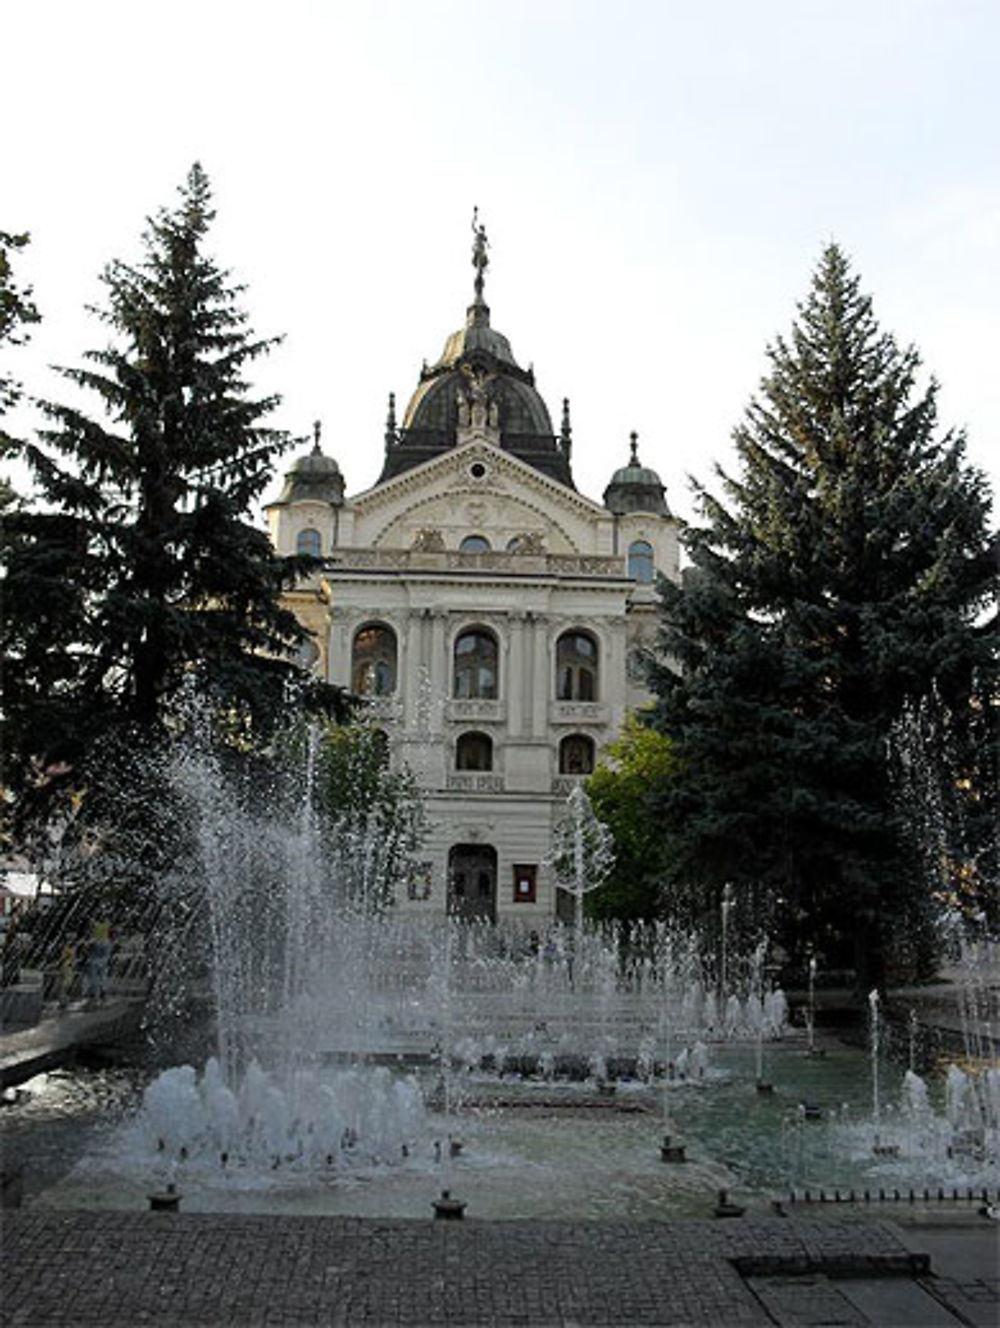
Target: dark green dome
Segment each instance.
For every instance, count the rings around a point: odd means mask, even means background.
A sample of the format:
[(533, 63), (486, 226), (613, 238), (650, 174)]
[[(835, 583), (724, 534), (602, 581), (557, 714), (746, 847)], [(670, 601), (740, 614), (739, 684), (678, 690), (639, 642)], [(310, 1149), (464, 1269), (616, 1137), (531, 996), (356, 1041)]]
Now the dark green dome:
[(344, 498), (344, 479), (335, 459), (321, 452), (319, 442), (319, 424), (315, 428), (315, 443), (310, 452), (296, 459), (287, 472), (282, 490), (278, 498), (270, 506), (277, 506), (302, 501), (315, 501), (326, 502), (337, 506), (342, 505)]
[(641, 465), (637, 453), (637, 433), (631, 434), (631, 452), (629, 464), (615, 471), (604, 493), (604, 505), (613, 512), (619, 515), (635, 512), (649, 512), (661, 515), (670, 515), (665, 498), (665, 487), (656, 471)]

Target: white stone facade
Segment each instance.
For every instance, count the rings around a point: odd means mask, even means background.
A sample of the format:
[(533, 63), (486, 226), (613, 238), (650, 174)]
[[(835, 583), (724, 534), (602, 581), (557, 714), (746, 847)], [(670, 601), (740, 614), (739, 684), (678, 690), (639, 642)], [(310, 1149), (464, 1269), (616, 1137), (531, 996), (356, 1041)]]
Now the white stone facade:
[(568, 794), (619, 731), (627, 712), (646, 698), (628, 663), (635, 645), (656, 630), (654, 571), (678, 577), (678, 526), (661, 501), (659, 510), (615, 513), (504, 450), (495, 418), (473, 413), (462, 418), (453, 446), (358, 495), (332, 501), (290, 488), (268, 511), (272, 541), (281, 555), (312, 548), (324, 558), (323, 572), (301, 587), (291, 602), (318, 639), (315, 665), (330, 682), (370, 694), (370, 704), (389, 739), (391, 761), (411, 766), (425, 790), (430, 832), (423, 869), (397, 904), (402, 911), (431, 916), (447, 908), (468, 917), (515, 918), (538, 928), (569, 904), (557, 897), (545, 861)]

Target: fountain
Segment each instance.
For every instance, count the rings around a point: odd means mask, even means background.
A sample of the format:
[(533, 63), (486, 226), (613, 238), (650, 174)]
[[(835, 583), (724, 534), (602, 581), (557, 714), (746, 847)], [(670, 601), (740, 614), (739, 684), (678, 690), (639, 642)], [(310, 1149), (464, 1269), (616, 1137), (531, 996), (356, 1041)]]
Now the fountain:
[[(532, 940), (526, 926), (440, 920), (430, 925), (399, 917), (385, 903), (389, 856), (385, 841), (347, 824), (334, 836), (309, 797), (278, 796), (268, 808), (228, 787), (209, 758), (189, 750), (175, 767), (197, 831), (198, 861), (181, 881), (191, 917), (194, 884), (206, 886), (211, 964), (188, 966), (183, 981), (212, 985), (217, 1045), (202, 1070), (176, 1065), (147, 1084), (142, 1106), (47, 1202), (72, 1202), (84, 1185), (90, 1202), (127, 1203), (134, 1194), (183, 1195), (185, 1207), (385, 1214), (457, 1216), (468, 1200), (475, 1216), (552, 1216), (573, 1212), (651, 1217), (702, 1211), (719, 1192), (772, 1193), (792, 1185), (866, 1185), (884, 1169), (909, 1167), (924, 1182), (989, 1177), (996, 1166), (999, 1073), (952, 1066), (943, 1105), (911, 1066), (895, 1108), (883, 1065), (880, 997), (871, 993), (872, 1048), (865, 1062), (847, 1048), (816, 1048), (812, 965), (806, 1037), (814, 1057), (802, 1057), (803, 1038), (788, 1029), (783, 993), (767, 989), (765, 943), (746, 956), (732, 948), (733, 889), (722, 893), (721, 944), (714, 962), (692, 940), (661, 924), (628, 933), (576, 923)], [(315, 776), (317, 750), (306, 745), (299, 794)], [(575, 844), (570, 842), (571, 884), (588, 878)], [(747, 1095), (747, 1085), (767, 1082), (771, 1091)], [(650, 1147), (650, 1126), (658, 1127), (662, 1145)]]
[[(498, 1166), (498, 1147), (549, 1156), (550, 1142), (519, 1126), (505, 1144), (500, 1112), (524, 1121), (535, 1105), (562, 1125), (568, 1150), (587, 1155), (597, 1116), (637, 1143), (652, 1095), (661, 1094), (664, 1159), (685, 1160), (685, 1146), (671, 1139), (670, 1101), (727, 1081), (729, 1074), (713, 1065), (715, 1049), (780, 1033), (785, 1018), (781, 1003), (766, 1005), (761, 966), (726, 951), (724, 980), (687, 939), (660, 925), (629, 936), (584, 924), (581, 897), (602, 880), (610, 863), (607, 838), (580, 789), (569, 799), (564, 844), (553, 846), (554, 871), (576, 900), (574, 926), (554, 925), (531, 945), (525, 927), (441, 919), (431, 924), (399, 917), (385, 905), (389, 852), (383, 838), (356, 824), (329, 825), (311, 792), (321, 755), (312, 740), (302, 744), (298, 797), (278, 788), (266, 806), (231, 786), (207, 752), (190, 746), (175, 761), (174, 774), (195, 833), (197, 859), (169, 883), (184, 899), (186, 917), (206, 917), (206, 963), (191, 952), (178, 981), (212, 996), (215, 1048), (201, 1070), (182, 1064), (163, 1071), (145, 1087), (141, 1108), (115, 1138), (116, 1165), (141, 1169), (144, 1191), (184, 1196), (185, 1207), (240, 1202), (240, 1195), (301, 1202), (363, 1202), (379, 1188), (387, 1195), (433, 1186), (436, 1212), (453, 1218), (463, 1209), (462, 1178), (472, 1168)], [(702, 1159), (688, 1167), (690, 1192), (712, 1193), (733, 1179)], [(639, 1156), (630, 1153), (620, 1172), (632, 1176)], [(634, 1182), (641, 1195), (653, 1183), (648, 1177)]]

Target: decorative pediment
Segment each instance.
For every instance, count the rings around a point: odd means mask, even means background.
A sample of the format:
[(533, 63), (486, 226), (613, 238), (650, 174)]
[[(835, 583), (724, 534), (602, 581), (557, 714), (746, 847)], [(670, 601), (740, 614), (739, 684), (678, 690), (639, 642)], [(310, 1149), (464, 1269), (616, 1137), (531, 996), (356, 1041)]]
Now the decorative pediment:
[(518, 549), (564, 553), (598, 552), (598, 529), (612, 520), (604, 508), (555, 481), (482, 438), (478, 437), (349, 500), (355, 520), (353, 542), (356, 546), (411, 548), (428, 538), (440, 538), (451, 548), (457, 533), (487, 533), (502, 540), (502, 548), (516, 540)]

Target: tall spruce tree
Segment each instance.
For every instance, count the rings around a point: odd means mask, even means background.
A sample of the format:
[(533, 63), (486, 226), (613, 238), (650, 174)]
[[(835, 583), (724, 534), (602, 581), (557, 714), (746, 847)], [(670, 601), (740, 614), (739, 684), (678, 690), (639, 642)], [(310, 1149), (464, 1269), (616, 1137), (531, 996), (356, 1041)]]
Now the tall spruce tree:
[[(27, 339), (26, 328), (41, 319), (31, 297), (31, 290), (18, 287), (13, 278), (11, 256), (28, 245), (29, 235), (25, 233), (15, 234), (0, 231), (0, 344), (19, 345)], [(0, 374), (0, 418), (19, 401), (23, 391), (20, 384), (10, 373), (4, 372)], [(7, 436), (0, 434), (5, 441)]]
[[(254, 338), (238, 302), (242, 291), (205, 251), (213, 212), (207, 175), (195, 164), (180, 191), (179, 205), (150, 219), (139, 265), (112, 262), (103, 275), (108, 302), (95, 312), (113, 333), (109, 346), (85, 353), (88, 367), (58, 370), (69, 381), (100, 399), (99, 416), (70, 405), (40, 402), (51, 426), (23, 450), (39, 489), (39, 501), (7, 518), (4, 604), (7, 647), (3, 725), (13, 784), (33, 770), (76, 764), (108, 728), (155, 733), (182, 685), (193, 676), (234, 726), (260, 734), (281, 714), (298, 671), (291, 656), (305, 633), (280, 600), (281, 592), (305, 567), (302, 559), (279, 558), (249, 516), (290, 437), (262, 424), (279, 398), (251, 396), (246, 373), (278, 340)], [(336, 707), (340, 694), (322, 689), (317, 701)]]
[[(791, 950), (814, 946), (831, 962), (853, 960), (862, 989), (882, 979), (887, 945), (918, 936), (928, 905), (900, 801), (894, 796), (886, 745), (900, 716), (926, 699), (948, 712), (957, 763), (947, 780), (972, 787), (980, 828), (996, 820), (995, 760), (983, 748), (984, 718), (995, 748), (997, 704), (996, 538), (989, 533), (990, 496), (984, 476), (965, 463), (963, 435), (936, 432), (936, 384), (917, 390), (918, 355), (881, 331), (842, 251), (826, 248), (789, 339), (769, 347), (770, 371), (733, 436), (741, 468), (735, 478), (718, 469), (722, 499), (697, 486), (705, 524), (688, 530), (684, 541), (692, 564), (679, 587), (663, 583), (662, 631), (649, 677), (657, 698), (653, 724), (675, 741), (680, 775), (660, 785), (660, 805), (670, 827), (673, 869), (681, 881), (698, 884), (708, 916), (725, 881), (741, 886), (753, 916), (778, 931)], [(979, 851), (995, 860), (995, 833), (979, 836)]]
[[(11, 257), (28, 244), (29, 237), (27, 233), (15, 234), (0, 231), (0, 352), (7, 346), (22, 345), (28, 338), (27, 328), (41, 319), (31, 296), (30, 288), (21, 288), (15, 283)], [(16, 448), (16, 441), (7, 433), (4, 423), (7, 413), (18, 404), (23, 394), (22, 385), (4, 365), (0, 365), (0, 461), (7, 460)], [(14, 501), (14, 493), (5, 476), (0, 475), (0, 514)]]

